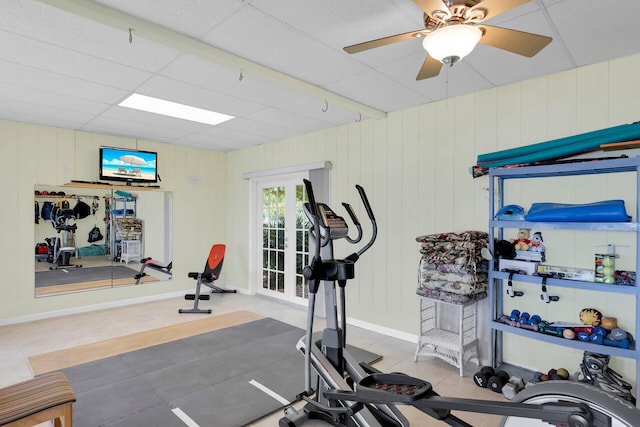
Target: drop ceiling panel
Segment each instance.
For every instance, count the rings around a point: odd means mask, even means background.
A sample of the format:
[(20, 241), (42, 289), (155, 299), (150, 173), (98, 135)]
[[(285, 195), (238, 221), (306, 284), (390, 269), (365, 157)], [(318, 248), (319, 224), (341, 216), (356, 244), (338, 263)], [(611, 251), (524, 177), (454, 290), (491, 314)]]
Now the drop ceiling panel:
[(260, 136), (265, 138), (265, 142), (270, 141), (275, 141), (292, 136), (297, 134), (294, 130), (281, 127), (269, 122), (263, 122), (248, 118), (237, 118), (219, 125), (221, 127)]
[(151, 126), (169, 131), (174, 131), (182, 134), (186, 134), (201, 131), (211, 126), (206, 124), (174, 118), (158, 114), (146, 112), (119, 106), (114, 106), (105, 111), (101, 116), (121, 121), (123, 124), (128, 123), (135, 126), (136, 125)]
[(297, 96), (296, 92), (269, 83), (245, 70), (239, 69), (233, 69), (212, 63), (200, 58), (184, 55), (163, 69), (161, 74), (170, 78), (226, 94), (266, 106), (292, 99)]
[(252, 5), (269, 15), (275, 17), (300, 31), (305, 32), (334, 49), (341, 49), (345, 46), (367, 40), (423, 28), (422, 12), (413, 2), (409, 1), (395, 3), (382, 0), (353, 0), (346, 2), (342, 0), (310, 1), (266, 0), (255, 0)]
[[(77, 54), (83, 53), (89, 56), (102, 59), (142, 70), (155, 71), (180, 54), (173, 49), (161, 46), (134, 35), (132, 44), (129, 40), (129, 35), (124, 32), (33, 0), (3, 0), (0, 4), (0, 28), (6, 31), (23, 36), (34, 41), (38, 40), (45, 43), (45, 48), (54, 47), (61, 49), (66, 49)], [(64, 57), (59, 61), (65, 61)]]
[(417, 105), (424, 102), (424, 97), (408, 87), (373, 70), (370, 70), (365, 72), (328, 85), (330, 89), (363, 103), (385, 111), (395, 111), (410, 105)]
[[(493, 86), (500, 86), (537, 77), (552, 72), (558, 72), (572, 67), (570, 60), (564, 55), (561, 47), (551, 44), (536, 56), (532, 58), (524, 57), (487, 46), (480, 46), (465, 60), (475, 69)], [(496, 68), (496, 62), (502, 65)]]
[(168, 100), (229, 115), (238, 116), (242, 116), (257, 112), (265, 108), (265, 106), (236, 97), (172, 79), (160, 76), (155, 76), (138, 88), (136, 92), (146, 95)]
[[(203, 40), (211, 44), (236, 53), (255, 62), (281, 71), (291, 76), (300, 77), (304, 76), (304, 80), (321, 85), (341, 78), (351, 73), (361, 71), (363, 66), (348, 59), (342, 52), (328, 47), (298, 30), (254, 8), (244, 8), (205, 36)], [(281, 41), (273, 44), (273, 40)], [(242, 32), (237, 30), (243, 28)]]
[(3, 60), (32, 67), (37, 69), (46, 70), (52, 73), (64, 75), (117, 88), (135, 88), (150, 77), (150, 73), (131, 67), (118, 64), (89, 55), (70, 50), (39, 41), (8, 33), (2, 33), (0, 40), (0, 50)]
[(145, 135), (144, 139), (156, 140), (162, 142), (172, 142), (192, 133), (186, 132), (183, 128), (179, 128), (154, 125), (153, 120), (132, 122), (121, 120), (115, 115), (103, 115), (98, 118), (93, 120), (81, 130), (96, 132), (129, 137), (136, 137), (136, 135)]
[(299, 97), (285, 103), (277, 104), (283, 110), (298, 114), (323, 122), (332, 126), (336, 126), (362, 119), (362, 114), (344, 109), (339, 106), (324, 100), (313, 99), (306, 97)]
[(142, 1), (120, 0), (97, 0), (97, 2), (132, 15), (183, 33), (192, 37), (199, 38), (206, 34), (209, 30), (227, 19), (240, 9), (246, 6), (245, 2), (237, 0), (191, 0), (187, 1), (165, 0), (153, 0), (153, 7), (149, 7), (148, 3)]
[(246, 116), (246, 118), (262, 123), (268, 123), (282, 128), (296, 131), (298, 134), (303, 128), (312, 131), (325, 128), (332, 126), (329, 123), (316, 120), (291, 112), (278, 108), (266, 108), (258, 112)]
[[(42, 124), (49, 126), (61, 126), (58, 122), (74, 126), (62, 126), (65, 127), (78, 128), (84, 123), (92, 119), (93, 115), (89, 113), (81, 111), (73, 111), (62, 109), (57, 106), (46, 105), (38, 101), (30, 102), (26, 98), (22, 99), (18, 99), (2, 96), (0, 99), (0, 110), (5, 110), (1, 117), (7, 119)], [(0, 90), (4, 91), (7, 87), (4, 85), (0, 85)]]
[[(226, 151), (269, 142), (358, 120), (358, 108), (339, 107), (330, 101), (326, 112), (322, 88), (382, 111), (393, 111), (640, 52), (640, 9), (637, 0), (600, 1), (596, 0), (534, 0), (489, 20), (488, 24), (553, 36), (554, 42), (531, 59), (481, 45), (458, 65), (435, 78), (418, 81), (414, 80), (426, 54), (418, 38), (350, 55), (342, 51), (344, 46), (423, 28), (422, 12), (412, 0), (180, 0), (73, 0), (74, 4), (102, 5), (116, 9), (134, 16), (213, 45), (239, 57), (237, 65), (248, 59), (300, 80), (296, 85), (267, 78), (258, 71), (214, 63), (147, 40), (134, 31), (131, 44), (128, 33), (34, 0), (1, 0), (0, 5), (0, 118), (94, 131)], [(215, 128), (116, 107), (116, 103), (135, 90), (154, 96), (196, 104), (240, 116)], [(299, 84), (315, 84), (318, 95), (302, 94)]]
[(0, 74), (0, 81), (8, 85), (23, 88), (27, 88), (44, 93), (48, 93), (62, 95), (70, 94), (74, 97), (99, 103), (104, 103), (105, 107), (120, 100), (129, 93), (123, 90), (76, 78), (58, 74), (51, 73), (40, 69), (4, 61), (0, 58), (0, 69), (3, 71)]
[(636, 0), (618, 0), (612, 3), (595, 0), (568, 0), (560, 3), (547, 2), (549, 14), (554, 22), (565, 23), (558, 26), (558, 32), (578, 65), (585, 65), (625, 56), (638, 52), (640, 44), (640, 3)]
[(4, 83), (0, 85), (2, 89), (2, 98), (9, 101), (21, 102), (33, 105), (39, 105), (47, 108), (56, 109), (62, 112), (67, 112), (70, 114), (80, 114), (84, 117), (92, 117), (103, 112), (107, 106), (106, 104), (70, 96), (41, 91)]
[[(204, 138), (217, 139), (228, 141), (233, 141), (239, 144), (245, 144), (245, 146), (261, 144), (265, 143), (269, 141), (269, 137), (263, 134), (259, 129), (260, 124), (252, 121), (251, 125), (254, 128), (252, 133), (247, 129), (243, 128), (240, 130), (237, 125), (229, 125), (230, 121), (226, 123), (207, 129), (193, 136), (198, 135)], [(245, 119), (234, 119), (234, 121), (239, 120), (245, 123), (250, 122)]]

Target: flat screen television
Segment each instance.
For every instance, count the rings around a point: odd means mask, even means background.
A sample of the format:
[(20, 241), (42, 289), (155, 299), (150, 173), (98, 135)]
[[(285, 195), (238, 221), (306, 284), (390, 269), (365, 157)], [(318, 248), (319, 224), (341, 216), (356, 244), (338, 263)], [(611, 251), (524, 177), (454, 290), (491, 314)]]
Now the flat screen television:
[(157, 157), (157, 153), (148, 151), (110, 147), (102, 146), (100, 150), (99, 176), (100, 180), (114, 181), (118, 181), (130, 183), (158, 183)]

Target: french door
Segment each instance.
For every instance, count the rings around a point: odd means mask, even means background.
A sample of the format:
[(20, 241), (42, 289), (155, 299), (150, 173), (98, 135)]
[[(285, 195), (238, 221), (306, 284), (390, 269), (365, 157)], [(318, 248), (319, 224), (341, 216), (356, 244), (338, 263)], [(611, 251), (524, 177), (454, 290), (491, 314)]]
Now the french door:
[(259, 251), (256, 258), (260, 267), (259, 282), (256, 288), (257, 293), (271, 296), (300, 304), (306, 305), (308, 297), (308, 284), (302, 273), (303, 267), (308, 264), (308, 221), (303, 211), (302, 204), (308, 200), (303, 183), (304, 174), (294, 174), (257, 182), (256, 201), (258, 223), (257, 227), (258, 235), (256, 240)]

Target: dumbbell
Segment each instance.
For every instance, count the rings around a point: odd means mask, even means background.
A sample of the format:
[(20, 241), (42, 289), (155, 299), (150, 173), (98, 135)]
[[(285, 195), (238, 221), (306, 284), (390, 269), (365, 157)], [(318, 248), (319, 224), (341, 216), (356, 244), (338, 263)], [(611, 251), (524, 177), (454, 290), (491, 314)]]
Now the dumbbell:
[(512, 376), (508, 381), (502, 388), (502, 393), (507, 399), (511, 400), (515, 397), (517, 393), (524, 389), (525, 383), (523, 379), (519, 377)]
[(607, 339), (600, 335), (594, 334), (590, 336), (590, 341), (596, 344), (618, 347), (624, 349), (629, 349), (630, 345), (629, 340), (625, 339), (623, 340), (611, 340)]
[(528, 312), (525, 312), (521, 313), (519, 318), (517, 320), (518, 323), (523, 324), (528, 324), (530, 318), (530, 314)]
[(480, 371), (475, 373), (473, 377), (473, 380), (476, 385), (482, 388), (487, 388), (489, 381), (489, 379), (495, 375), (494, 368), (486, 366), (488, 367), (483, 367)]
[(504, 386), (508, 383), (510, 378), (509, 374), (504, 371), (500, 370), (495, 372), (495, 375), (489, 378), (488, 383), (488, 388), (497, 393), (501, 393)]
[(536, 325), (542, 321), (541, 317), (538, 315), (532, 315), (528, 321), (527, 323), (530, 325)]

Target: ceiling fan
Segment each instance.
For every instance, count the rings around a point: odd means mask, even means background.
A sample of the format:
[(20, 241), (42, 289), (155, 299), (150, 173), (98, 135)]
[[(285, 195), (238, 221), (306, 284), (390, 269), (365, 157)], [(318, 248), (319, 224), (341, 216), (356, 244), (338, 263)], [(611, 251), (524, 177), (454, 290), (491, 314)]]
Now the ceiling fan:
[(369, 41), (345, 47), (345, 51), (350, 54), (414, 38), (423, 38), (423, 45), (428, 54), (416, 78), (420, 80), (437, 76), (440, 72), (443, 63), (452, 66), (473, 50), (478, 42), (527, 57), (533, 57), (552, 41), (551, 37), (498, 27), (480, 24), (485, 20), (527, 3), (532, 0), (413, 0), (424, 12), (424, 24), (426, 28)]

